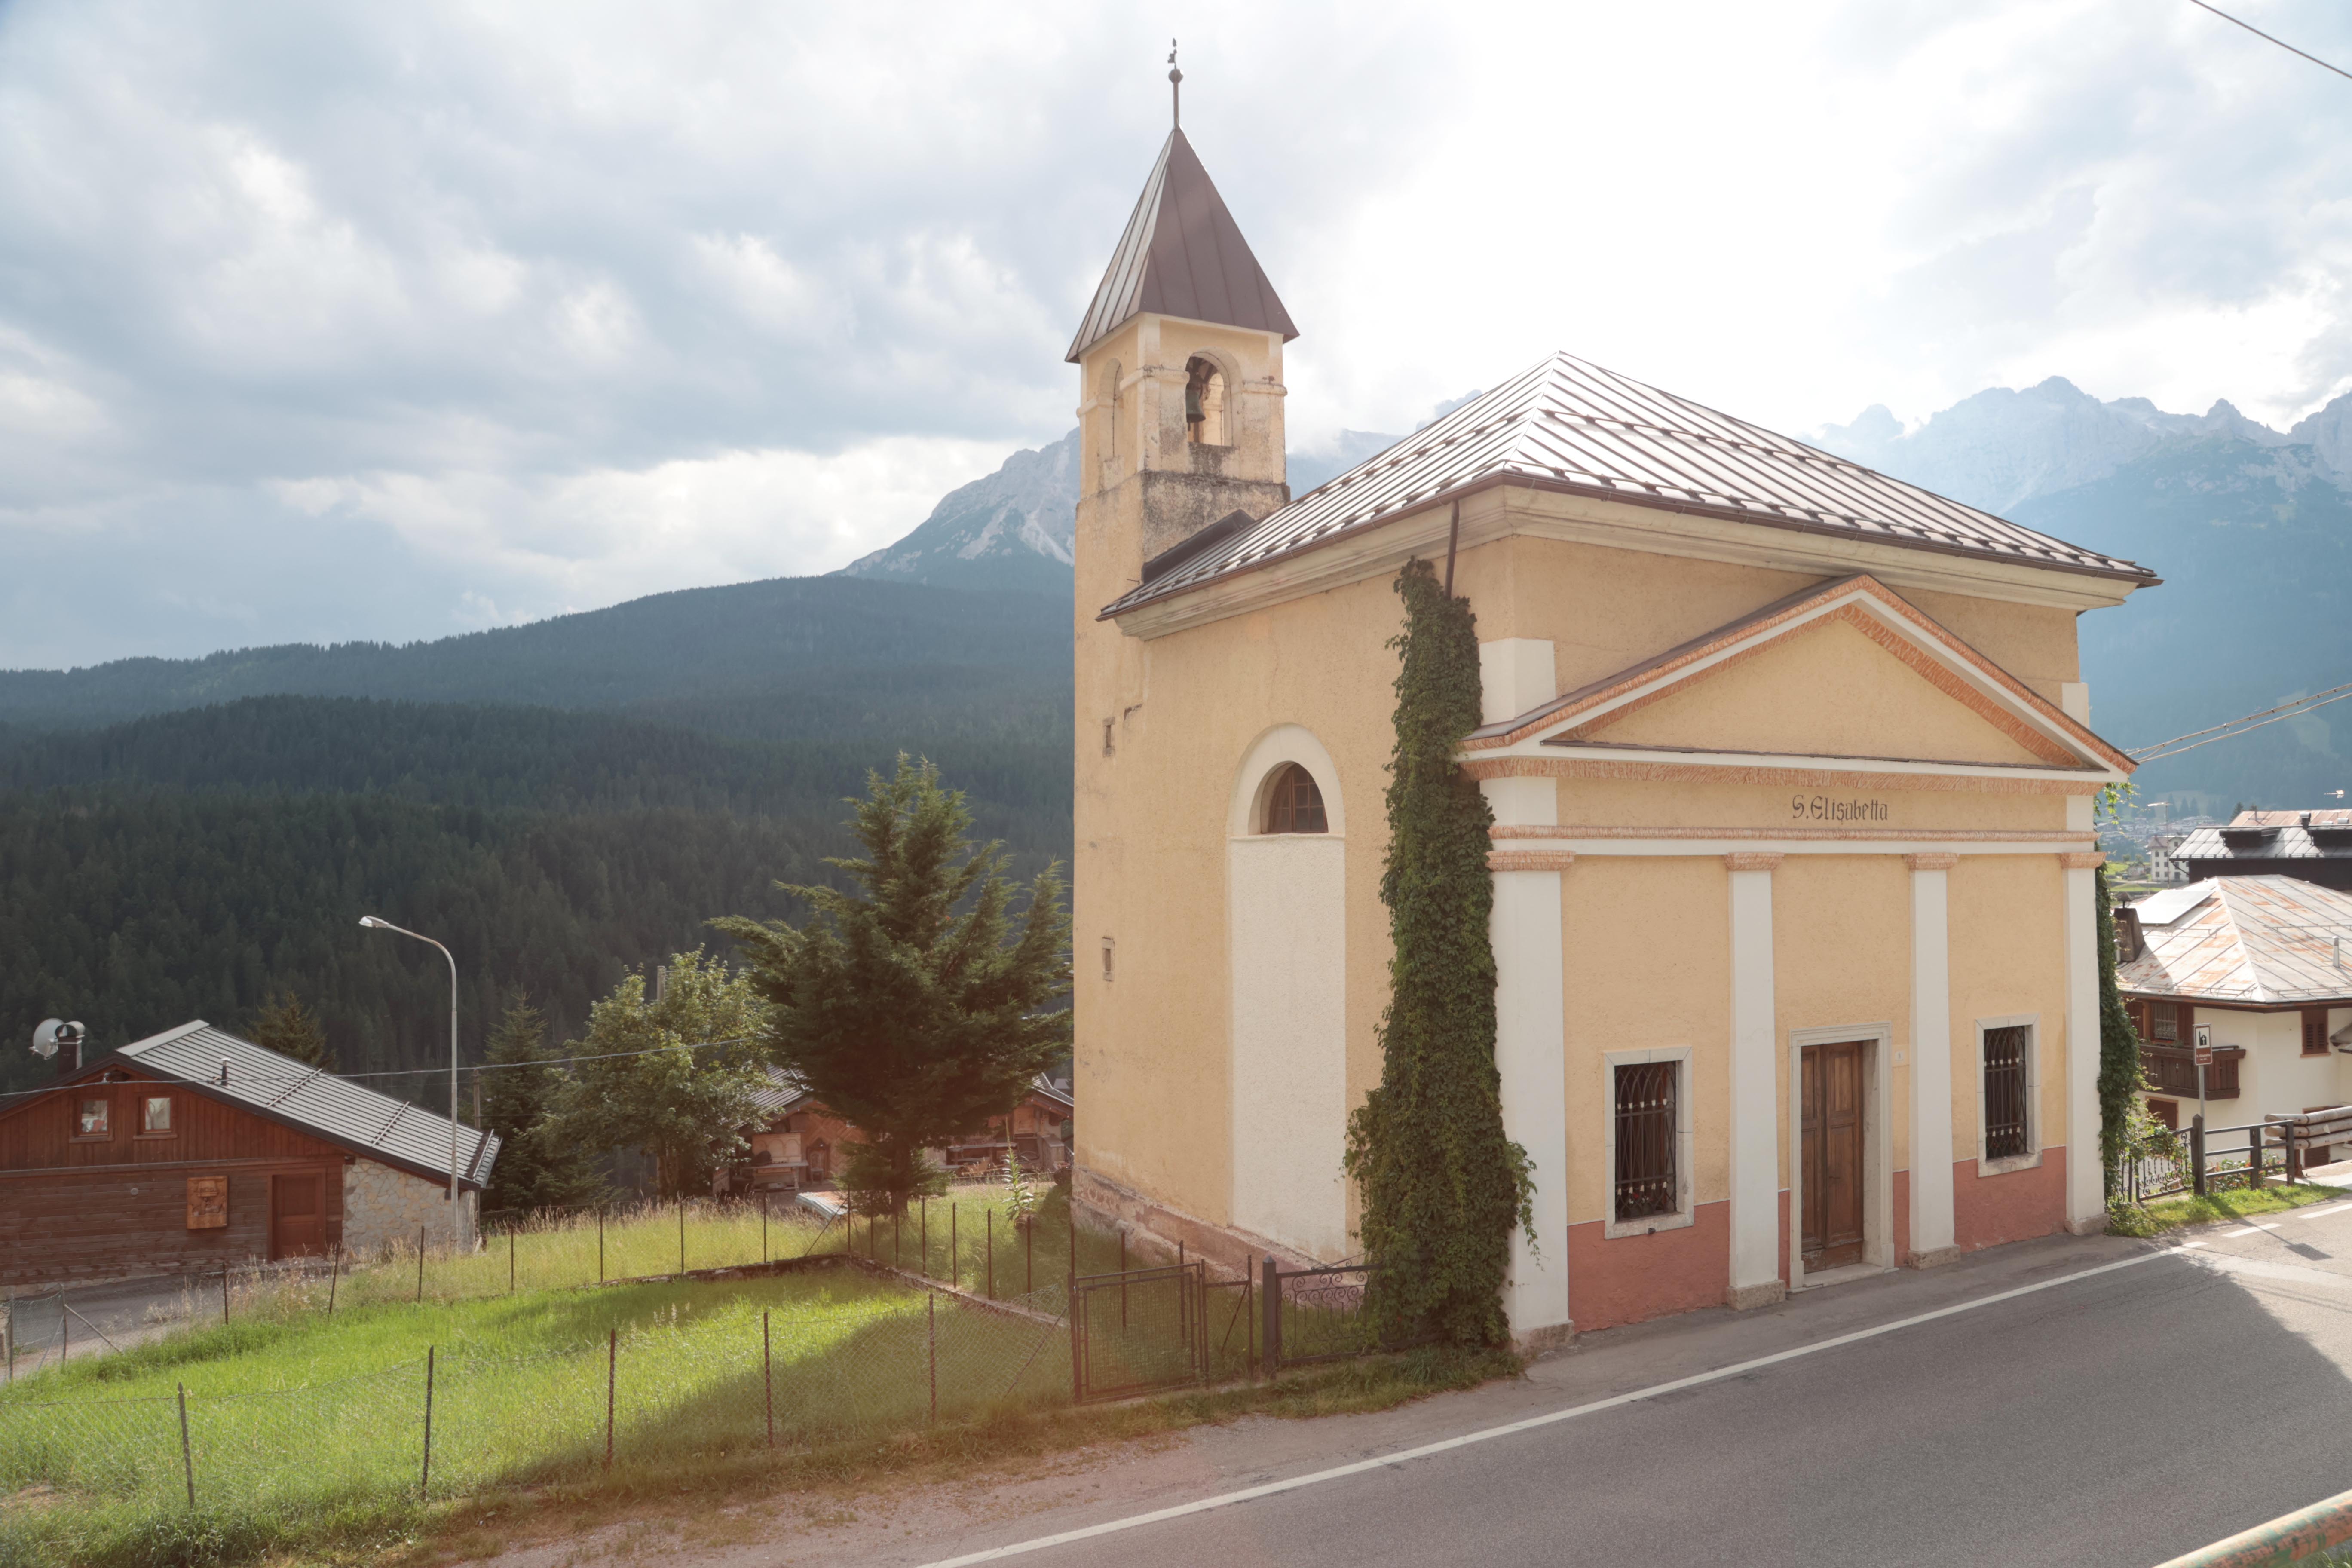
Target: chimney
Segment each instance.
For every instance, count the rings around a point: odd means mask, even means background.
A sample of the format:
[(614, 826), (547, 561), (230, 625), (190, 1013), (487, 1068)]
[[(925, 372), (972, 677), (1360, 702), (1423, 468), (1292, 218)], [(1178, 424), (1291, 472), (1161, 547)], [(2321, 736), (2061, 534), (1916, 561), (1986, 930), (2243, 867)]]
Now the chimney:
[(2145, 939), (2138, 910), (2135, 908), (2120, 906), (2113, 910), (2118, 963), (2129, 963), (2140, 956), (2145, 950)]

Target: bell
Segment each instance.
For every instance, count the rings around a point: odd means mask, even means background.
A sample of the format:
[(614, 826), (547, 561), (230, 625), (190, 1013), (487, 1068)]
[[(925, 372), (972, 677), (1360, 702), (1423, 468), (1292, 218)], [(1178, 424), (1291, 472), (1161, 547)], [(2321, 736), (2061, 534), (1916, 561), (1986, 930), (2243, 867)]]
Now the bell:
[(1188, 383), (1185, 394), (1185, 416), (1188, 424), (1198, 424), (1203, 419), (1202, 396), (1201, 384), (1196, 382)]

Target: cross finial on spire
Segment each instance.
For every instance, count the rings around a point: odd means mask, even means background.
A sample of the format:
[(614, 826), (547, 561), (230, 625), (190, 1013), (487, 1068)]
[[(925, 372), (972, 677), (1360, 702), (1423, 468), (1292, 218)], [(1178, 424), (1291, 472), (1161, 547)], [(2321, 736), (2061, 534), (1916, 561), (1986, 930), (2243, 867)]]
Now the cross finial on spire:
[(1171, 68), (1169, 76), (1171, 86), (1171, 123), (1181, 129), (1181, 83), (1182, 79), (1182, 73), (1177, 66), (1177, 40), (1171, 37), (1171, 47), (1168, 60)]

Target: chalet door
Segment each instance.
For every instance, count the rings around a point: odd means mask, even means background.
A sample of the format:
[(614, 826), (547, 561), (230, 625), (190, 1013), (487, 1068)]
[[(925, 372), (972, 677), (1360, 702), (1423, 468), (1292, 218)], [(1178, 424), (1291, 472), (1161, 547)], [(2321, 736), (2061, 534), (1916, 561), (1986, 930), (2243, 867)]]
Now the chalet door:
[(323, 1180), (319, 1174), (278, 1174), (270, 1177), (270, 1255), (273, 1259), (322, 1254), (326, 1249)]
[(1802, 1263), (1810, 1272), (1862, 1262), (1864, 1237), (1864, 1042), (1804, 1047), (1801, 1059)]

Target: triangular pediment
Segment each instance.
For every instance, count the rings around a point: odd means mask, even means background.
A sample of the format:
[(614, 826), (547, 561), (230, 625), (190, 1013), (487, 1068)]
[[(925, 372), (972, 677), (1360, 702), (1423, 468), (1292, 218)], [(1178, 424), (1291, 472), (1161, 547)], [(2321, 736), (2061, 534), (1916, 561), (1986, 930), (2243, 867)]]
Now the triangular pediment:
[(2131, 760), (1874, 579), (1856, 575), (1805, 591), (1518, 716), (1476, 731), (1465, 745), (1468, 752), (1588, 747), (1733, 757), (1802, 757), (1959, 767), (2130, 773)]

